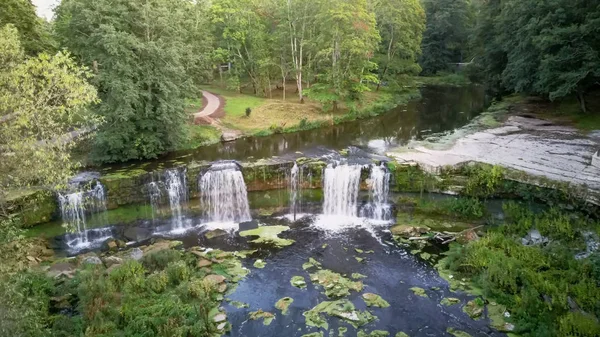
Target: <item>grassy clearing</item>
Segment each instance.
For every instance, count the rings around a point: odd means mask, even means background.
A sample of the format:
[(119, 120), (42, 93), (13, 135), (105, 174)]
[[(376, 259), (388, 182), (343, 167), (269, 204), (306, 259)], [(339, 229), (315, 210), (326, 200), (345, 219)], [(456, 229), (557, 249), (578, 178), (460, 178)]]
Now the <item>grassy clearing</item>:
[(221, 96), (225, 98), (225, 104), (224, 109), (226, 113), (227, 117), (240, 117), (245, 116), (245, 112), (248, 107), (254, 110), (267, 102), (267, 99), (247, 94), (242, 94), (232, 91), (216, 86), (205, 86), (203, 89)]

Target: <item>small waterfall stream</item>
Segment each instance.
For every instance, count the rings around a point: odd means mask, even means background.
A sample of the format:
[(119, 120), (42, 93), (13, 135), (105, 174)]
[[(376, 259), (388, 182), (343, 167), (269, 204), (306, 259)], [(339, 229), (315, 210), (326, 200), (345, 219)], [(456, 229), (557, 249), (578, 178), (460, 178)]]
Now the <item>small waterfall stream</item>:
[(211, 167), (199, 180), (199, 188), (201, 195), (201, 204), (205, 211), (205, 220), (211, 222), (241, 222), (250, 221), (251, 219), (247, 194), (247, 190), (242, 173), (236, 163), (232, 162), (215, 163)]
[(298, 213), (301, 213), (301, 190), (302, 186), (301, 185), (302, 171), (295, 162), (290, 174), (290, 210), (294, 221), (295, 221)]
[(326, 215), (353, 217), (357, 217), (357, 208), (358, 196), (360, 188), (360, 181), (362, 166), (358, 165), (347, 165), (347, 164), (335, 166), (329, 164), (325, 170), (324, 175), (323, 187), (324, 197), (323, 213)]
[(361, 208), (360, 216), (371, 219), (384, 221), (391, 219), (391, 209), (388, 203), (390, 175), (384, 163), (379, 166), (372, 165), (370, 176), (368, 183), (369, 187), (369, 193), (370, 201)]
[(173, 229), (180, 229), (184, 228), (184, 224), (183, 209), (186, 205), (188, 201), (188, 189), (185, 169), (172, 169), (166, 171), (155, 180), (147, 184), (147, 191), (152, 209), (152, 213), (153, 221), (155, 221), (157, 216), (162, 215), (161, 207), (166, 201), (165, 195), (168, 199), (170, 209), (171, 221)]
[(96, 182), (92, 189), (80, 191), (82, 190), (67, 194), (59, 194), (58, 198), (63, 222), (68, 226), (76, 230), (75, 237), (69, 245), (77, 247), (87, 246), (90, 243), (89, 232), (87, 228), (86, 216), (94, 214), (98, 214), (102, 226), (106, 226), (109, 222), (106, 216), (107, 204), (106, 194), (104, 187), (100, 182)]

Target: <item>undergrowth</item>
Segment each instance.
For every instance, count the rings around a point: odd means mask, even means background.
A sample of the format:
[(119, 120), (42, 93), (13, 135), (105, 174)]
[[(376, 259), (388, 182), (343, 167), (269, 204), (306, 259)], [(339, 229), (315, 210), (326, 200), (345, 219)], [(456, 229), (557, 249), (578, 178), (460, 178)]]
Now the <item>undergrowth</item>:
[[(595, 253), (588, 258), (577, 260), (574, 253), (582, 247), (583, 240), (579, 233), (582, 229), (598, 228), (598, 224), (582, 217), (562, 212), (555, 208), (536, 214), (515, 203), (508, 203), (504, 208), (506, 215), (506, 225), (490, 230), (485, 237), (462, 246), (457, 244), (453, 244), (442, 262), (442, 267), (473, 281), (476, 287), (482, 289), (485, 296), (507, 307), (511, 314), (510, 320), (517, 326), (515, 332), (523, 336), (569, 336), (590, 337), (600, 335), (600, 324), (597, 319), (600, 315), (600, 253)], [(519, 239), (532, 228), (538, 229), (542, 235), (549, 237), (551, 241), (546, 245), (524, 246)]]

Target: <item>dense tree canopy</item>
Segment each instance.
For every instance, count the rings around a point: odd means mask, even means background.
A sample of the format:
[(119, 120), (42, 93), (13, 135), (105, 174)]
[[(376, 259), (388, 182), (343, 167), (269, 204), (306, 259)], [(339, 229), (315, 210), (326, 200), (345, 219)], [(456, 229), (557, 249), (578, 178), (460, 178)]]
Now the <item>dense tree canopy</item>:
[(96, 75), (94, 82), (97, 86), (102, 103), (96, 111), (106, 119), (106, 125), (99, 130), (95, 143), (96, 157), (102, 161), (112, 161), (151, 158), (174, 148), (184, 137), (184, 126), (188, 119), (184, 111), (184, 100), (196, 91), (194, 75), (198, 76), (209, 57), (202, 55), (202, 50), (194, 44), (201, 35), (198, 30), (204, 29), (204, 20), (198, 17), (196, 5), (184, 0), (134, 0), (63, 0), (57, 11), (56, 29), (64, 45), (81, 59), (83, 63), (93, 68)]
[(499, 90), (503, 90), (544, 95), (551, 99), (556, 99), (577, 93), (584, 111), (585, 107), (584, 94), (589, 88), (600, 85), (600, 1), (594, 0), (545, 0), (541, 1), (527, 0), (486, 1), (481, 8), (475, 40), (482, 55), (479, 64), (485, 71), (487, 81)]
[(35, 55), (41, 52), (55, 49), (54, 42), (51, 37), (49, 23), (38, 17), (35, 12), (35, 9), (30, 0), (3, 0), (1, 5), (0, 16), (0, 27), (10, 24), (14, 25), (18, 31), (22, 46), (26, 53), (30, 55)]

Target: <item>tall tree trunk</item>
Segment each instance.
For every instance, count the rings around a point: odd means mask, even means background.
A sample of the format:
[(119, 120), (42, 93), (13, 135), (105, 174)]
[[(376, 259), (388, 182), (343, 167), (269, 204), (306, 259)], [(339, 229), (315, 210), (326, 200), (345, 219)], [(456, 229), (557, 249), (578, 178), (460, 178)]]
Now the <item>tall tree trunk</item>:
[(584, 91), (577, 91), (577, 98), (580, 105), (580, 108), (583, 113), (587, 113), (587, 109), (585, 99), (585, 95)]

